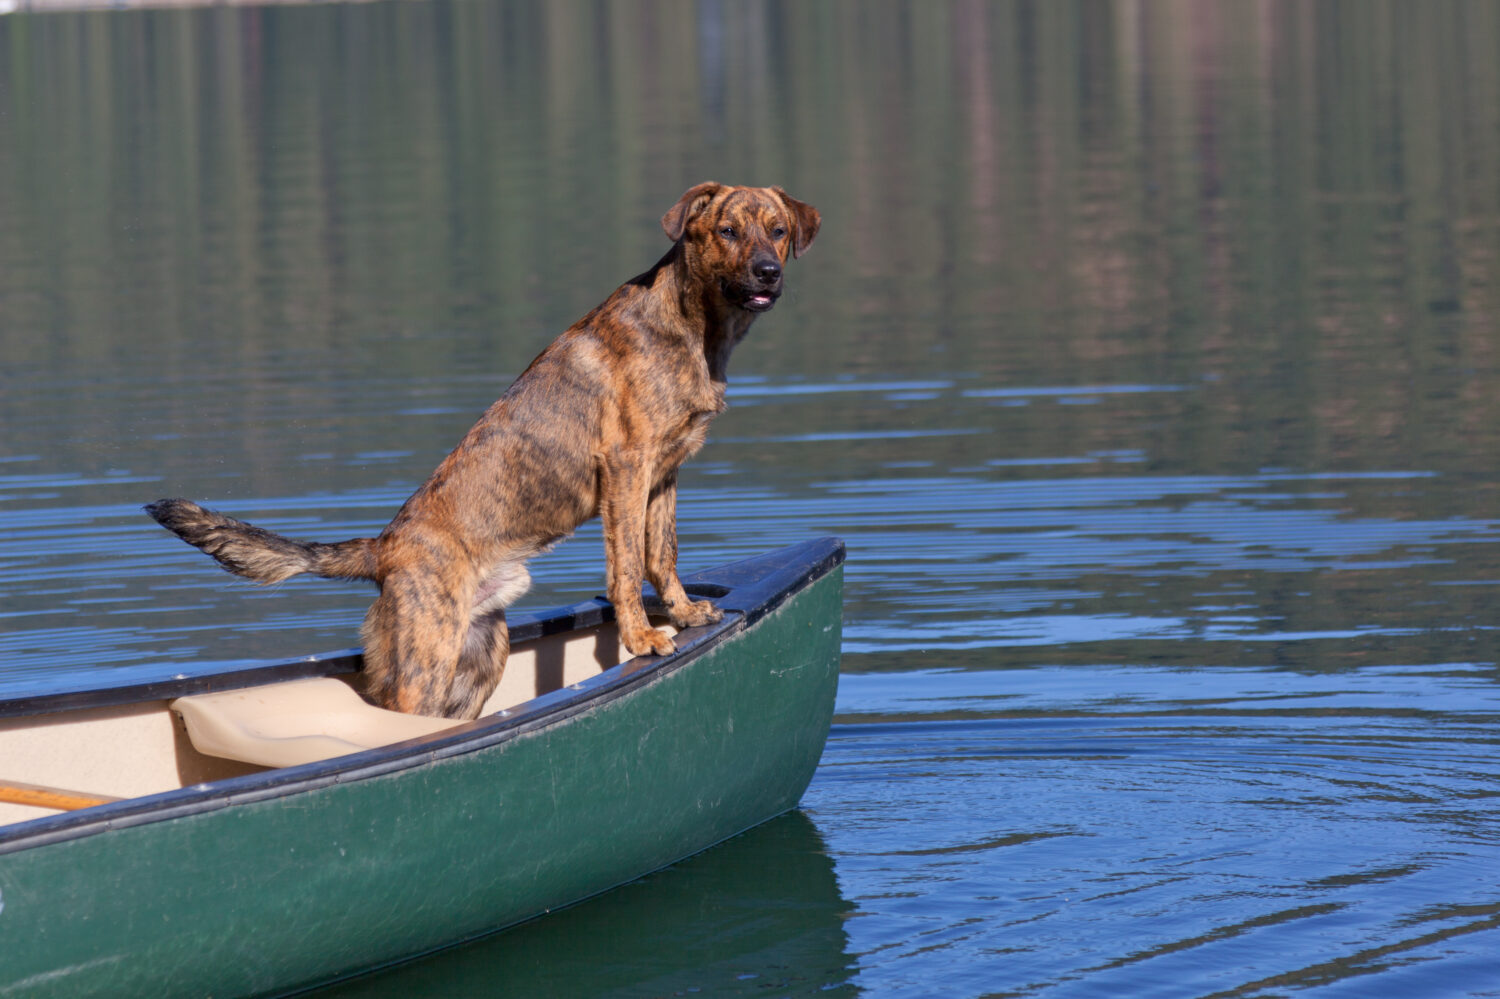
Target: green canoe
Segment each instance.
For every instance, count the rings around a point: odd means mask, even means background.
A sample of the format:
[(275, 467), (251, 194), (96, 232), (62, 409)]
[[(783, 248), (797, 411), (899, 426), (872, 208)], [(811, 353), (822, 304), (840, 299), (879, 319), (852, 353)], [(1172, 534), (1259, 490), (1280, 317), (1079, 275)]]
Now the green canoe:
[(297, 991), (477, 937), (594, 895), (693, 854), (795, 807), (813, 774), (829, 729), (838, 677), (843, 545), (823, 538), (686, 577), (689, 592), (711, 598), (727, 613), (720, 624), (680, 632), (674, 656), (622, 657), (608, 604), (601, 600), (512, 618), (513, 653), (502, 685), (477, 721), (462, 723), (394, 714), (367, 705), (357, 696), (359, 656), (353, 651), (210, 677), (0, 702), (0, 996), (255, 996)]

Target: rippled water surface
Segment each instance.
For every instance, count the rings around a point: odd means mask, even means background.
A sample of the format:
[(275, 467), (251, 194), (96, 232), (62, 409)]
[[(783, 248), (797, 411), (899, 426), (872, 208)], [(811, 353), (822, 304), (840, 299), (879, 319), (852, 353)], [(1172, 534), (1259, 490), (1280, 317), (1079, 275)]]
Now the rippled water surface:
[[(263, 590), (229, 578), (143, 517), (142, 502), (185, 494), (278, 531), (326, 541), (375, 531), (548, 339), (663, 252), (657, 219), (685, 187), (704, 178), (780, 185), (823, 211), (824, 231), (732, 362), (731, 408), (683, 475), (680, 522), (685, 569), (826, 533), (848, 540), (843, 671), (835, 727), (802, 809), (662, 873), (493, 938), (336, 988), (340, 995), (1500, 996), (1500, 295), (1500, 7), (1387, 3), (542, 4), (439, 2), (0, 16), (0, 696), (193, 671), (353, 645), (370, 591), (305, 580)], [(599, 528), (592, 524), (535, 564), (530, 606), (591, 596), (604, 586)]]

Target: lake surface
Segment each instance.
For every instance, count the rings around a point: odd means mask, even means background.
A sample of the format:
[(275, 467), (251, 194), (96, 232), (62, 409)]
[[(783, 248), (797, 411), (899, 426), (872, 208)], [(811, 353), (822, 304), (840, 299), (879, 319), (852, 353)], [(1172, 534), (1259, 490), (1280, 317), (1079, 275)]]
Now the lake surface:
[[(833, 735), (801, 810), (639, 883), (484, 941), (331, 990), (337, 996), (1411, 996), (1500, 996), (1500, 41), (1500, 5), (1386, 3), (510, 3), (454, 2), (0, 16), (0, 696), (196, 670), (354, 645), (369, 590), (315, 580), (261, 590), (231, 578), (147, 520), (142, 502), (186, 495), (274, 529), (323, 541), (376, 532), (492, 399), (552, 337), (666, 250), (657, 219), (701, 179), (780, 185), (823, 211), (823, 233), (733, 360), (730, 409), (681, 480), (682, 565), (689, 570), (823, 533), (849, 542), (843, 674)], [(536, 563), (532, 607), (590, 596), (604, 587), (600, 533), (594, 524)]]

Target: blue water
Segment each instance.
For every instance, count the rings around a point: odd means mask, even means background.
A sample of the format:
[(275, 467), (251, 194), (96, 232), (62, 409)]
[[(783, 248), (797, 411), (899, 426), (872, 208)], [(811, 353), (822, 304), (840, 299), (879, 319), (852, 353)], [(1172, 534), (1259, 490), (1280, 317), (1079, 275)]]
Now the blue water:
[[(334, 988), (342, 996), (671, 995), (1423, 997), (1500, 995), (1500, 614), (1500, 298), (1500, 7), (1379, 3), (600, 5), (439, 2), (0, 16), (0, 346), (0, 695), (212, 669), (352, 645), (371, 592), (354, 585), (300, 580), (265, 590), (231, 579), (143, 517), (142, 502), (185, 494), (278, 531), (325, 541), (375, 532), (544, 343), (665, 248), (656, 220), (686, 186), (707, 177), (779, 184), (824, 212), (819, 241), (788, 269), (789, 293), (735, 354), (727, 411), (681, 479), (681, 563), (691, 570), (820, 534), (848, 541), (843, 668), (834, 728), (801, 810), (642, 881), (486, 940)], [(534, 563), (532, 607), (594, 595), (604, 584), (597, 523)]]

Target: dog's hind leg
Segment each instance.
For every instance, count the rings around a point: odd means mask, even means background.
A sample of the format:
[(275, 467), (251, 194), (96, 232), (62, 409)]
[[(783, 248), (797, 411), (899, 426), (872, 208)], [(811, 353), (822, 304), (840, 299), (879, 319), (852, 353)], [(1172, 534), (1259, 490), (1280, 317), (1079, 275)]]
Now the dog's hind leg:
[(478, 716), (484, 704), (500, 682), (509, 652), (509, 638), (504, 610), (529, 589), (531, 580), (521, 557), (498, 562), (481, 583), (475, 596), (462, 648), (444, 712), (447, 717), (471, 719)]
[(500, 682), (509, 652), (508, 632), (503, 608), (475, 615), (470, 622), (443, 715), (452, 718), (474, 719), (478, 716), (485, 702)]
[(425, 572), (388, 576), (382, 583), (382, 593), (369, 610), (363, 628), (366, 693), (376, 703), (386, 708), (413, 714), (448, 717), (452, 690), (469, 629), (468, 603), (443, 589), (441, 577)]

